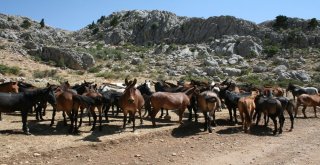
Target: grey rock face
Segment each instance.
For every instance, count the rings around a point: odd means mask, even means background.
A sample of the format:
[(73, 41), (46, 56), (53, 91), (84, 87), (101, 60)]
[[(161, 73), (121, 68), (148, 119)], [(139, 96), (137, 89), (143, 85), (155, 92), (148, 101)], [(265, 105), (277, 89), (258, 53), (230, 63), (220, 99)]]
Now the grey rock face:
[(303, 70), (296, 70), (298, 71), (294, 70), (296, 71), (283, 72), (279, 72), (277, 73), (279, 77), (280, 80), (287, 79), (292, 79), (299, 80), (305, 82), (310, 82), (311, 80), (311, 78), (309, 74), (308, 74)]
[(86, 53), (77, 52), (70, 49), (63, 49), (52, 47), (43, 47), (42, 50), (39, 55), (41, 59), (48, 61), (50, 61), (50, 60), (62, 65), (64, 64), (67, 67), (73, 69), (81, 70), (82, 69), (87, 69), (90, 67), (94, 66), (95, 62), (94, 58), (90, 54)]
[(131, 62), (131, 64), (136, 65), (138, 65), (142, 63), (142, 59), (140, 58), (133, 58)]

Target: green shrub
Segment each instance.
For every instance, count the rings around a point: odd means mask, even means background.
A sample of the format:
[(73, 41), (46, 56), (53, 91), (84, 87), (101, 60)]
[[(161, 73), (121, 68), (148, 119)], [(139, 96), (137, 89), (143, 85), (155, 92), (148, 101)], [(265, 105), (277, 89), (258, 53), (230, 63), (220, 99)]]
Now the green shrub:
[(272, 45), (270, 46), (266, 46), (263, 51), (266, 55), (267, 54), (268, 57), (272, 57), (280, 51), (280, 48), (277, 46)]
[(94, 21), (89, 25), (88, 26), (89, 29), (92, 29), (97, 26), (96, 25), (94, 22)]
[(116, 16), (115, 16), (111, 19), (110, 23), (111, 24), (109, 25), (114, 27), (118, 25), (119, 23), (119, 18)]
[(30, 20), (24, 20), (22, 24), (20, 26), (23, 28), (28, 29), (31, 25), (32, 24), (28, 21)]
[(102, 66), (101, 65), (97, 65), (99, 66), (92, 67), (89, 69), (88, 70), (89, 73), (96, 73), (101, 71)]
[(99, 32), (99, 28), (97, 27), (92, 30), (92, 35), (94, 35), (98, 33)]
[(102, 24), (104, 22), (105, 18), (105, 16), (101, 16), (97, 21), (97, 23)]
[(7, 65), (0, 64), (0, 73), (5, 75), (8, 74), (18, 75), (20, 72), (20, 68), (15, 66), (11, 67), (5, 66)]
[(151, 30), (155, 31), (156, 30), (159, 28), (159, 23), (157, 22), (153, 22), (151, 25)]

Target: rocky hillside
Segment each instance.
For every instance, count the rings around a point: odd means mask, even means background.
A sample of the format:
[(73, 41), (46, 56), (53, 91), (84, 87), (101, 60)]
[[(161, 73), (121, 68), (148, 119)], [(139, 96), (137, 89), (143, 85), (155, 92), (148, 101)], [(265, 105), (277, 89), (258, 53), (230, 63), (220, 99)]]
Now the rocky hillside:
[(166, 11), (154, 11), (134, 10), (117, 12), (107, 16), (103, 16), (91, 24), (78, 31), (72, 32), (48, 27), (24, 17), (0, 15), (0, 36), (5, 42), (0, 43), (2, 49), (9, 49), (25, 55), (30, 55), (44, 62), (53, 61), (56, 66), (80, 70), (88, 70), (82, 74), (92, 74), (97, 77), (103, 77), (109, 79), (122, 79), (126, 76), (141, 77), (156, 79), (203, 78), (218, 81), (223, 78), (230, 77), (242, 81), (257, 83), (267, 83), (278, 82), (284, 85), (289, 81), (302, 82), (307, 82), (312, 84), (319, 83), (320, 79), (319, 71), (320, 67), (320, 30), (316, 20), (306, 20), (281, 16), (277, 19), (259, 24), (230, 16), (211, 17), (206, 19), (202, 18), (195, 18), (181, 17)]

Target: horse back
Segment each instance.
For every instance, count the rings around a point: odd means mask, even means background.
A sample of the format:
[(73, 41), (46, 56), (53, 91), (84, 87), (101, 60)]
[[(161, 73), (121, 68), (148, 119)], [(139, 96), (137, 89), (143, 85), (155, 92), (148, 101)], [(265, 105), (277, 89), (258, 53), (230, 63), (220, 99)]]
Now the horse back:
[(150, 100), (151, 98), (151, 104), (153, 107), (169, 109), (178, 109), (182, 107), (185, 107), (190, 104), (190, 100), (186, 94), (184, 93), (179, 92), (179, 93), (161, 92), (156, 92), (152, 94)]

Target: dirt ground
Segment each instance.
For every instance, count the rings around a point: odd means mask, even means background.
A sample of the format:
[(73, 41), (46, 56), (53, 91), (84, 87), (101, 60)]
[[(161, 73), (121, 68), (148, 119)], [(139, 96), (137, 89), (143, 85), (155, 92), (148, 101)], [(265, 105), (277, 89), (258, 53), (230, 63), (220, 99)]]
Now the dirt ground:
[[(199, 123), (185, 121), (183, 126), (179, 126), (177, 116), (173, 110), (169, 112), (172, 117), (171, 120), (157, 119), (158, 128), (153, 128), (149, 120), (145, 118), (143, 126), (138, 124), (136, 132), (132, 133), (132, 125), (128, 125), (125, 131), (121, 133), (122, 117), (111, 118), (111, 123), (103, 123), (103, 129), (100, 133), (98, 130), (91, 132), (87, 117), (84, 118), (84, 126), (80, 128), (80, 134), (76, 135), (68, 134), (68, 128), (63, 125), (61, 112), (57, 112), (55, 126), (49, 127), (51, 112), (49, 108), (49, 112), (45, 117), (45, 121), (40, 122), (36, 122), (34, 115), (29, 115), (28, 119), (30, 128), (31, 136), (24, 135), (21, 130), (21, 118), (19, 113), (9, 114), (3, 115), (3, 121), (0, 121), (0, 164), (319, 164), (320, 162), (320, 133), (319, 129), (320, 121), (318, 118), (314, 118), (313, 110), (307, 109), (308, 118), (297, 117), (295, 121), (295, 129), (291, 132), (287, 132), (290, 126), (290, 122), (287, 113), (283, 135), (272, 136), (273, 125), (271, 121), (268, 128), (259, 125), (252, 128), (251, 134), (246, 134), (241, 131), (241, 125), (231, 125), (227, 122), (228, 116), (227, 109), (217, 113), (217, 121), (218, 125), (212, 134), (203, 131), (202, 124), (204, 120), (200, 114)], [(187, 112), (185, 112), (185, 120), (187, 119)], [(301, 111), (298, 116), (302, 116)]]

